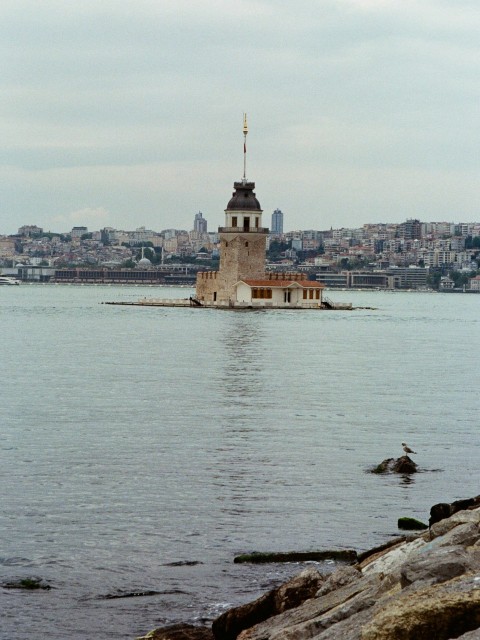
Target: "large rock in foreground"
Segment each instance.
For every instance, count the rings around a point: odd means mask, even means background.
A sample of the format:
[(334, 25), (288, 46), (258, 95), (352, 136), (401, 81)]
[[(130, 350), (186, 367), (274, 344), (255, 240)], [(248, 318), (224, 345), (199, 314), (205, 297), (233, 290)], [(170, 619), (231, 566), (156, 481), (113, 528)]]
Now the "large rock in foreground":
[(298, 606), (306, 600), (313, 597), (324, 579), (317, 570), (311, 568), (304, 571), (286, 583), (262, 596), (253, 602), (231, 609), (223, 614), (213, 622), (212, 628), (215, 638), (222, 638), (222, 640), (235, 640), (240, 632), (285, 611)]
[[(459, 511), (431, 527), (429, 531), (408, 540), (398, 539), (392, 546), (364, 555), (358, 565), (340, 568), (324, 580), (319, 579), (316, 594), (307, 589), (299, 599), (301, 604), (271, 610), (278, 612), (248, 627), (249, 617), (245, 616), (241, 624), (227, 612), (212, 625), (216, 640), (287, 640), (444, 640), (465, 636), (464, 640), (480, 637), (480, 506), (466, 511)], [(263, 597), (273, 603), (272, 592)], [(251, 605), (263, 607), (261, 598)], [(288, 600), (292, 605), (295, 599), (291, 593)], [(236, 609), (247, 612), (249, 605)]]
[(212, 632), (209, 628), (180, 623), (156, 629), (151, 631), (144, 636), (136, 638), (136, 640), (213, 640), (213, 636)]

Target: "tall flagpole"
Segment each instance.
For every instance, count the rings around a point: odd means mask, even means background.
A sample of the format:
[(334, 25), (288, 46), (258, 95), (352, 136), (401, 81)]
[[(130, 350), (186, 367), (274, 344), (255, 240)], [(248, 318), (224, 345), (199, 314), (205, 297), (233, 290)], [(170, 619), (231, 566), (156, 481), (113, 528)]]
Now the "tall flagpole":
[(246, 138), (248, 133), (247, 116), (245, 112), (244, 115), (243, 123), (244, 145), (244, 168), (243, 181), (245, 184), (246, 180)]

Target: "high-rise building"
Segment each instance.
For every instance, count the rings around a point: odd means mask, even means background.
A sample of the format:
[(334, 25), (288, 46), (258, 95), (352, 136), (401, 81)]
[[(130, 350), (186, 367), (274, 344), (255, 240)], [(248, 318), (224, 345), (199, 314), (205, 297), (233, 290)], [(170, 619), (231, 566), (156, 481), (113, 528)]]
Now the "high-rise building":
[(207, 220), (203, 218), (203, 214), (199, 211), (195, 216), (194, 223), (194, 231), (200, 234), (206, 234), (207, 232)]
[(283, 234), (283, 213), (280, 209), (276, 209), (273, 213), (271, 219), (271, 234)]
[(407, 221), (399, 225), (399, 235), (405, 239), (420, 239), (422, 236), (422, 226), (420, 221), (416, 219), (408, 219)]

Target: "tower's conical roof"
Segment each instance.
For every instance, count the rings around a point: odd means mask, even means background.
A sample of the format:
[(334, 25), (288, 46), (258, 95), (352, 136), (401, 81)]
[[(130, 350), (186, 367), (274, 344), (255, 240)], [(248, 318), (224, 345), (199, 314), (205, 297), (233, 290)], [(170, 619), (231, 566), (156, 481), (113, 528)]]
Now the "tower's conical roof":
[(243, 181), (239, 182), (235, 182), (234, 185), (235, 190), (232, 195), (232, 197), (228, 203), (226, 211), (236, 210), (262, 211), (260, 204), (253, 190), (255, 187), (255, 182), (250, 182)]

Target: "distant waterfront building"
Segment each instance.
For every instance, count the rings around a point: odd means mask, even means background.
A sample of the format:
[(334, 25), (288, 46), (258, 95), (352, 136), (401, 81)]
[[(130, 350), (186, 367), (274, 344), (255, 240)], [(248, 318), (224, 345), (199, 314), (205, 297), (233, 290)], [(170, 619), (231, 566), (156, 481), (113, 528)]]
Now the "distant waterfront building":
[(470, 290), (480, 292), (480, 275), (474, 277), (469, 280), (470, 288)]
[(439, 289), (444, 291), (448, 290), (452, 290), (455, 288), (455, 284), (454, 280), (447, 276), (442, 276), (439, 283)]
[(276, 235), (283, 234), (283, 219), (284, 213), (279, 209), (275, 209), (272, 215), (271, 220), (271, 229), (270, 234)]
[(203, 218), (203, 214), (199, 211), (195, 216), (194, 221), (194, 231), (200, 234), (206, 234), (207, 232), (207, 220)]
[(331, 288), (347, 288), (347, 272), (338, 273), (330, 271), (323, 271), (316, 275), (316, 280), (325, 286)]
[(411, 266), (406, 268), (398, 267), (393, 267), (383, 270), (369, 270), (343, 271), (340, 273), (334, 273), (327, 270), (323, 270), (316, 275), (317, 281), (329, 287), (337, 287), (373, 289), (419, 289), (426, 288), (428, 272), (425, 268)]
[(387, 276), (393, 276), (394, 280), (394, 288), (411, 289), (425, 288), (427, 285), (428, 269), (411, 265), (408, 267), (391, 267), (386, 270)]

